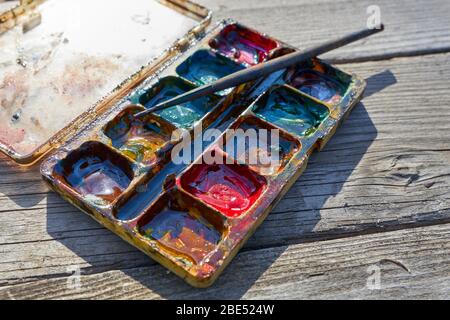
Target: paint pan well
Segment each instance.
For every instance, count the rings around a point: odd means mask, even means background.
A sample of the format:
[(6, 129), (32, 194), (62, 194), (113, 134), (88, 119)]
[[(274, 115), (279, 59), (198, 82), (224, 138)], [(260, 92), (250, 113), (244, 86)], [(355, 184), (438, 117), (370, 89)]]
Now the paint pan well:
[(225, 27), (217, 36), (210, 40), (209, 45), (220, 53), (230, 58), (234, 59), (240, 63), (244, 63), (250, 65), (254, 65), (263, 62), (267, 60), (271, 51), (278, 47), (278, 43), (275, 41), (259, 33), (241, 26), (238, 24), (233, 24)]
[(256, 117), (251, 116), (244, 117), (232, 128), (227, 133), (227, 138), (223, 149), (231, 157), (237, 160), (238, 163), (247, 165), (253, 170), (264, 176), (279, 174), (296, 152), (300, 151), (301, 145), (299, 141), (295, 138), (281, 130), (272, 126)]
[(111, 140), (112, 146), (128, 157), (135, 161), (148, 165), (154, 164), (158, 159), (158, 151), (162, 149), (170, 140), (172, 131), (177, 128), (168, 125), (160, 124), (148, 117), (141, 119), (135, 118), (134, 115), (139, 112), (145, 110), (141, 107), (137, 106), (129, 106), (105, 126), (103, 130), (104, 134)]
[(179, 182), (184, 190), (216, 209), (227, 217), (232, 218), (237, 218), (247, 212), (259, 198), (266, 186), (266, 180), (261, 176), (255, 173), (245, 166), (234, 163), (228, 165), (225, 156), (220, 163), (210, 164), (203, 163), (199, 164), (194, 164), (182, 177)]
[(306, 136), (315, 132), (320, 124), (329, 116), (329, 110), (326, 106), (321, 104), (306, 96), (302, 95), (295, 90), (285, 86), (274, 86), (261, 97), (255, 104), (252, 110), (258, 117), (287, 131), (298, 136)]
[[(184, 104), (175, 106), (156, 112), (156, 114), (177, 127), (185, 129), (189, 129), (193, 127), (197, 121), (201, 120), (208, 112), (212, 110), (215, 105), (218, 101), (218, 97), (214, 95), (208, 95)], [(138, 94), (138, 98), (133, 101), (144, 105), (147, 109), (160, 103), (196, 88), (194, 85), (177, 77), (168, 76), (162, 79), (151, 88)]]
[[(185, 61), (177, 67), (176, 72), (182, 77), (200, 86), (214, 82), (221, 78), (245, 68), (244, 66), (233, 61), (223, 56), (208, 50), (200, 50), (197, 51)], [(233, 89), (228, 89), (216, 94), (223, 95), (228, 94)]]
[(97, 201), (110, 203), (115, 201), (128, 187), (133, 179), (134, 175), (131, 163), (124, 157), (101, 143), (97, 142), (86, 142), (79, 148), (69, 153), (67, 157), (60, 161), (55, 168), (55, 173), (57, 178), (87, 201)]
[(200, 264), (208, 255), (214, 252), (223, 237), (225, 230), (223, 223), (217, 214), (210, 209), (203, 205), (194, 201), (181, 193), (169, 193), (162, 196), (146, 213), (138, 223), (139, 233), (146, 238), (155, 241), (166, 250), (170, 251), (176, 256), (184, 256), (196, 264)]
[(286, 75), (286, 83), (296, 88), (300, 91), (329, 104), (335, 104), (340, 102), (350, 87), (351, 81), (351, 76), (337, 70), (330, 66), (325, 65), (314, 59), (302, 65), (289, 70)]

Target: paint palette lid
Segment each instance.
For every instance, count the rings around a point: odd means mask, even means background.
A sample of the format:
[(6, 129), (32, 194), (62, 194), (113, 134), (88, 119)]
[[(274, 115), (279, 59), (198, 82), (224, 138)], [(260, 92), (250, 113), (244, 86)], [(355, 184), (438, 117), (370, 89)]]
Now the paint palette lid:
[(210, 11), (187, 0), (138, 0), (118, 1), (96, 0), (28, 0), (4, 2), (0, 0), (0, 100), (0, 150), (20, 164), (32, 164), (47, 152), (59, 145), (118, 101), (159, 66), (172, 57), (193, 37), (204, 30), (210, 21)]

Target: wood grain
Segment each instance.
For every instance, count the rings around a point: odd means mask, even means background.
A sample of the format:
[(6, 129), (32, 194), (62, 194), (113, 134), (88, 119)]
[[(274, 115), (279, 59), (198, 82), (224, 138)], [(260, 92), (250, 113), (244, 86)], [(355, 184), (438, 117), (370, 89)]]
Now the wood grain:
[[(356, 72), (368, 78), (369, 84), (367, 95), (322, 153), (313, 156), (306, 171), (245, 247), (244, 252), (267, 249), (272, 253), (270, 260), (274, 262), (283, 251), (275, 248), (309, 242), (440, 224), (450, 221), (450, 151), (447, 138), (450, 134), (448, 89), (445, 82), (450, 78), (450, 54), (419, 57), (346, 65), (346, 69)], [(83, 274), (102, 274), (118, 270), (131, 270), (150, 267), (163, 270), (147, 257), (136, 250), (46, 189), (39, 177), (38, 168), (27, 170), (16, 168), (3, 157), (0, 167), (2, 175), (0, 186), (1, 243), (0, 286), (8, 286), (62, 276), (67, 273), (67, 267), (79, 265)]]
[[(450, 10), (448, 1), (382, 1), (376, 3), (381, 7), (383, 20), (389, 27), (382, 35), (369, 39), (365, 44), (343, 48), (326, 57), (340, 62), (367, 61), (362, 63), (349, 63), (339, 66), (364, 77), (369, 81), (366, 97), (321, 153), (313, 155), (306, 171), (267, 219), (214, 286), (206, 291), (192, 289), (160, 266), (48, 190), (41, 180), (38, 167), (22, 169), (0, 156), (0, 298), (147, 298), (275, 298), (449, 298), (449, 266), (450, 252), (448, 244), (450, 228), (450, 87), (450, 53), (432, 54), (448, 51), (450, 39), (448, 18)], [(365, 23), (367, 7), (371, 1), (291, 0), (272, 1), (200, 0), (215, 11), (216, 18), (231, 17), (299, 47), (305, 42), (308, 46), (358, 28)], [(367, 268), (375, 264), (382, 269), (382, 290), (370, 290), (365, 286), (368, 277)], [(67, 282), (73, 266), (79, 267), (82, 275), (81, 291), (67, 289)], [(298, 20), (304, 21), (305, 28), (299, 27)]]
[(303, 48), (318, 44), (326, 39), (331, 39), (366, 26), (368, 17), (367, 8), (372, 5), (378, 5), (381, 11), (381, 18), (387, 29), (381, 34), (367, 40), (329, 53), (323, 57), (340, 62), (381, 59), (400, 56), (418, 55), (449, 51), (450, 47), (450, 2), (445, 0), (418, 0), (414, 1), (404, 0), (395, 1), (383, 0), (376, 1), (366, 0), (321, 0), (317, 1), (299, 0), (283, 0), (279, 1), (265, 0), (199, 0), (200, 3), (213, 10), (213, 15), (216, 20), (227, 18), (233, 18), (251, 27), (265, 32), (292, 45)]
[[(81, 276), (78, 287), (71, 276), (61, 275), (48, 279), (42, 279), (29, 283), (0, 287), (0, 299), (24, 298), (29, 299), (158, 299), (162, 298), (179, 299), (303, 299), (378, 299), (383, 298), (450, 299), (450, 224), (439, 226), (410, 229), (342, 239), (255, 250), (241, 253), (213, 287), (206, 289), (193, 289), (175, 276), (169, 276), (166, 271), (158, 266), (146, 266)], [(379, 271), (379, 288), (375, 277)], [(279, 257), (274, 261), (274, 253), (279, 253)]]

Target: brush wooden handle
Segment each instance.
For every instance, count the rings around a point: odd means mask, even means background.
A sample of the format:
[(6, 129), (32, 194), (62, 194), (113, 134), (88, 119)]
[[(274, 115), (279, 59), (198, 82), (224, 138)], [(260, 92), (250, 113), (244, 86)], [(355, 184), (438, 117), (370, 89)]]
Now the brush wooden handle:
[(351, 33), (340, 38), (326, 42), (317, 46), (296, 52), (288, 54), (261, 64), (233, 73), (214, 82), (197, 88), (161, 103), (153, 107), (139, 113), (134, 117), (140, 117), (153, 112), (194, 100), (203, 96), (237, 86), (244, 83), (250, 82), (268, 75), (276, 71), (284, 69), (325, 53), (375, 34), (384, 30), (384, 25), (381, 24), (379, 29), (365, 29)]

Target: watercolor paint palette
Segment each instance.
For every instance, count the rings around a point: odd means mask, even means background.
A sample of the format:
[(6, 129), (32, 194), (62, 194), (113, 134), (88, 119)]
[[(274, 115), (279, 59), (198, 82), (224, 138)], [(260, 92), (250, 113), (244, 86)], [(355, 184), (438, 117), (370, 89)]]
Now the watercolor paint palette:
[(89, 0), (23, 0), (23, 4), (8, 11), (0, 16), (0, 130), (0, 150), (22, 165), (32, 164), (55, 147), (62, 144), (73, 134), (109, 109), (111, 105), (118, 101), (157, 67), (178, 54), (177, 48), (182, 46), (207, 26), (211, 17), (209, 11), (188, 1), (182, 0), (131, 0), (126, 3), (119, 1)]
[[(304, 170), (313, 151), (322, 149), (341, 123), (361, 98), (365, 85), (364, 80), (340, 70), (318, 59), (313, 59), (297, 66), (277, 72), (266, 78), (136, 119), (133, 115), (164, 100), (234, 72), (296, 50), (291, 46), (230, 20), (225, 20), (207, 32), (197, 31), (180, 40), (161, 57), (144, 68), (147, 72), (139, 74), (132, 86), (121, 87), (122, 96), (115, 99), (77, 130), (70, 129), (66, 139), (55, 147), (42, 163), (40, 172), (52, 189), (100, 223), (196, 287), (210, 286)], [(277, 136), (267, 135), (263, 142), (271, 148), (265, 149), (251, 142), (255, 137), (247, 136), (242, 145), (238, 145), (238, 135), (249, 129), (259, 132), (277, 132)], [(185, 1), (179, 2), (198, 15), (206, 10)], [(205, 139), (203, 134), (212, 128), (215, 134)], [(205, 14), (199, 23), (204, 26), (210, 15)], [(173, 154), (180, 154), (186, 161), (176, 161)], [(248, 159), (256, 155), (258, 161), (249, 164)], [(196, 141), (203, 136), (199, 146)]]

